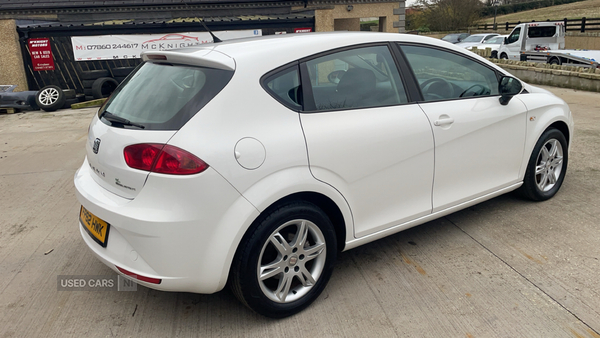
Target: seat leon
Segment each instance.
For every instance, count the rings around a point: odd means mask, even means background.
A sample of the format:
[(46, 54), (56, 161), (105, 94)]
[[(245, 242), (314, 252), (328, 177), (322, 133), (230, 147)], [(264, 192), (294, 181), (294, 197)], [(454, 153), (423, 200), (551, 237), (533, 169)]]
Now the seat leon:
[(440, 217), (515, 189), (536, 202), (555, 196), (565, 177), (574, 124), (567, 104), (545, 90), (526, 84), (479, 56), (441, 40), (411, 35), (380, 33), (341, 32), (271, 36), (205, 44), (187, 49), (144, 52), (141, 65), (122, 83), (92, 119), (87, 140), (87, 155), (74, 180), (80, 204), (79, 230), (90, 251), (114, 271), (151, 289), (212, 294), (228, 285), (243, 304), (268, 317), (287, 317), (309, 306), (327, 286), (338, 253)]

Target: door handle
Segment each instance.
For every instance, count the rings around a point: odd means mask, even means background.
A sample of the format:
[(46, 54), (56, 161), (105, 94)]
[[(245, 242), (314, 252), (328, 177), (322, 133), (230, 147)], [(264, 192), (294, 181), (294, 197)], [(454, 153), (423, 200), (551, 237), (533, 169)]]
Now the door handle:
[(437, 126), (441, 126), (448, 125), (454, 123), (454, 119), (449, 117), (444, 117), (446, 118), (441, 118), (435, 121), (434, 120), (434, 125)]

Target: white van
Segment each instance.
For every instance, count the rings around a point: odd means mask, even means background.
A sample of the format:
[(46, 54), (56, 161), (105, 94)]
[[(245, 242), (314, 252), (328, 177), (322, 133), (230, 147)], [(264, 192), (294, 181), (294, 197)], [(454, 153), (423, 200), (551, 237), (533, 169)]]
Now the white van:
[(521, 52), (553, 50), (565, 49), (565, 28), (563, 22), (536, 22), (534, 23), (523, 23), (516, 26), (507, 38), (505, 38), (503, 44), (499, 47), (498, 54), (500, 58), (514, 60), (520, 60)]

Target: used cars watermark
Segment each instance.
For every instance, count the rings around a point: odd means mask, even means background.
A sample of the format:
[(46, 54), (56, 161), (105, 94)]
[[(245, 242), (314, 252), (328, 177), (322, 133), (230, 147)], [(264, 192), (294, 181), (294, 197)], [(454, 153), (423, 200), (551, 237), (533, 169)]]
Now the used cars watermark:
[(130, 280), (119, 275), (110, 275), (106, 276), (102, 275), (57, 275), (57, 290), (60, 291), (137, 291), (137, 284)]

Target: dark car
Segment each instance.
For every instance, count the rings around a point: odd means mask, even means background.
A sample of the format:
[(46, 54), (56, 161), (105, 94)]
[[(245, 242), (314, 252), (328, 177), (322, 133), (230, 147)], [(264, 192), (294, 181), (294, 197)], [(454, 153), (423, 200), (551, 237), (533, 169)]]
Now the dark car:
[(456, 43), (460, 42), (470, 35), (471, 34), (465, 33), (452, 33), (443, 37), (442, 40), (452, 43)]
[(37, 91), (31, 91), (13, 92), (17, 85), (0, 85), (0, 108), (12, 108), (26, 110), (35, 110), (39, 109), (36, 103), (35, 98)]

